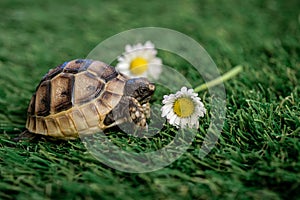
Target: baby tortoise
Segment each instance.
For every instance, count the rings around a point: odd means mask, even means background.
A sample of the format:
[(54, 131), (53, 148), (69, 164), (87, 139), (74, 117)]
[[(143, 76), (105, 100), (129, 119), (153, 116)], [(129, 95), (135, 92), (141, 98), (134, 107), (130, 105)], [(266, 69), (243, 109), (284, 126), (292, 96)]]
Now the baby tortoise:
[(63, 139), (73, 139), (79, 137), (79, 133), (83, 135), (89, 135), (126, 122), (130, 123), (134, 123), (136, 128), (146, 128), (147, 124), (146, 119), (150, 117), (150, 106), (149, 101), (155, 89), (155, 85), (151, 83), (145, 78), (136, 78), (132, 79), (118, 72), (112, 67), (100, 61), (81, 59), (77, 59), (65, 63), (51, 70), (43, 77), (31, 99), (28, 109), (28, 113), (26, 127), (28, 132), (50, 136)]

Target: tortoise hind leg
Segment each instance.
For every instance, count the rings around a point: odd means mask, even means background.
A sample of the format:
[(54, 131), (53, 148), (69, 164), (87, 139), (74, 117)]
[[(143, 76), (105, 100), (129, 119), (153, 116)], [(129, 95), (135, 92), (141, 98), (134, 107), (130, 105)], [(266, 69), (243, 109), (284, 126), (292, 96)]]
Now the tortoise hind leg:
[(31, 132), (26, 129), (25, 131), (24, 131), (15, 138), (13, 138), (13, 141), (17, 142), (24, 141), (31, 141), (40, 137), (36, 134)]

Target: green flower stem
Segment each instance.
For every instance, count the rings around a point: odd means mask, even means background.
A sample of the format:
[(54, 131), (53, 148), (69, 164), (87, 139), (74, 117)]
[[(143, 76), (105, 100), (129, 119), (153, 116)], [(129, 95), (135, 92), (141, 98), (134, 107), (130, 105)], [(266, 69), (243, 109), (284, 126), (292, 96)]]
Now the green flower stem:
[(231, 70), (227, 72), (220, 77), (217, 78), (213, 80), (203, 84), (199, 86), (194, 89), (194, 92), (198, 93), (199, 92), (207, 89), (208, 88), (213, 87), (233, 77), (242, 71), (243, 67), (240, 65), (238, 65)]

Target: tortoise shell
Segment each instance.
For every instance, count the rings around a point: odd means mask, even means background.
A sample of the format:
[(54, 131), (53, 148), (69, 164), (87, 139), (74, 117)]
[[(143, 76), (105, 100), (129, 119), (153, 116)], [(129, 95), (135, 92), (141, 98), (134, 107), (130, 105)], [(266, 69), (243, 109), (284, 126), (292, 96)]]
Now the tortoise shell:
[(103, 130), (108, 127), (104, 122), (106, 117), (119, 103), (124, 94), (124, 90), (128, 77), (118, 72), (112, 67), (100, 61), (81, 59), (76, 59), (65, 63), (51, 70), (43, 77), (30, 101), (27, 118), (26, 127), (29, 132), (61, 138), (77, 138), (79, 132), (86, 134), (94, 133), (98, 131)]

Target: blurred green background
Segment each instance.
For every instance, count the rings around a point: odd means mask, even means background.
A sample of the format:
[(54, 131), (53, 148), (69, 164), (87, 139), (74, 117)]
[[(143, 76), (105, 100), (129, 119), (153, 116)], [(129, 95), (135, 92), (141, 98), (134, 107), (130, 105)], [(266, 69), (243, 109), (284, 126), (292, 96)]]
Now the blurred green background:
[[(72, 0), (60, 1), (54, 0), (42, 1), (0, 0), (0, 188), (0, 199), (288, 199), (299, 199), (300, 181), (300, 104), (299, 89), (300, 67), (299, 59), (300, 53), (300, 22), (299, 1), (269, 0), (252, 0), (246, 1), (226, 0), (148, 1), (104, 1), (92, 0), (88, 1)], [(30, 98), (42, 76), (51, 68), (65, 61), (85, 57), (99, 43), (109, 37), (125, 30), (149, 26), (170, 28), (188, 35), (203, 45), (216, 63), (222, 74), (237, 65), (244, 65), (244, 72), (237, 77), (225, 83), (228, 110), (225, 125), (218, 143), (210, 154), (202, 160), (196, 155), (201, 145), (201, 133), (195, 140), (188, 151), (178, 160), (166, 168), (154, 172), (142, 174), (132, 174), (120, 172), (105, 166), (91, 156), (80, 141), (58, 142), (47, 141), (25, 142), (15, 143), (10, 140), (24, 130), (27, 108)], [(187, 74), (185, 65), (173, 64)], [(201, 98), (208, 94), (200, 93)]]

